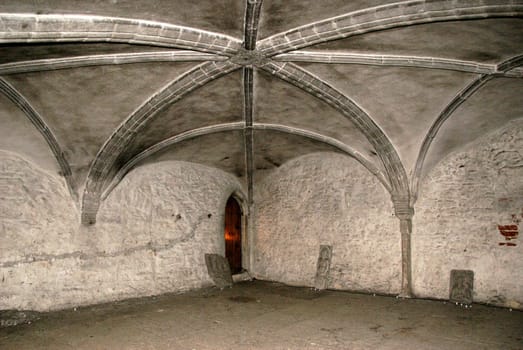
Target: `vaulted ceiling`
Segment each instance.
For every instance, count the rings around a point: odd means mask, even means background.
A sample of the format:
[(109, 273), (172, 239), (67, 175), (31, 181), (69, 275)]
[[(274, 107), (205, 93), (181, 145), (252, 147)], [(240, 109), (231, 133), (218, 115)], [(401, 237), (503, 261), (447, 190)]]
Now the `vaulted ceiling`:
[(129, 171), (142, 164), (167, 160), (182, 160), (207, 164), (238, 176), (252, 194), (254, 172), (277, 167), (292, 158), (312, 152), (325, 151), (339, 152), (359, 160), (395, 196), (414, 202), (420, 181), (440, 159), (484, 134), (523, 114), (523, 1), (471, 0), (394, 1), (380, 0), (364, 1), (232, 0), (214, 1), (160, 0), (142, 1), (134, 0), (6, 0), (0, 6), (0, 147), (23, 155), (48, 170), (65, 177), (73, 197), (81, 204), (83, 224), (94, 223), (99, 204)]

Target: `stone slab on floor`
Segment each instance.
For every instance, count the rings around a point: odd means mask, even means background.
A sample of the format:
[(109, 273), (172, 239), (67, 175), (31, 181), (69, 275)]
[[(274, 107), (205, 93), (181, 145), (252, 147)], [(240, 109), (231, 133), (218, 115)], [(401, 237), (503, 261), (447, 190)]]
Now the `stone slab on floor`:
[(205, 254), (205, 260), (207, 268), (209, 275), (217, 287), (221, 289), (233, 286), (233, 280), (230, 267), (228, 262), (226, 258), (218, 254)]

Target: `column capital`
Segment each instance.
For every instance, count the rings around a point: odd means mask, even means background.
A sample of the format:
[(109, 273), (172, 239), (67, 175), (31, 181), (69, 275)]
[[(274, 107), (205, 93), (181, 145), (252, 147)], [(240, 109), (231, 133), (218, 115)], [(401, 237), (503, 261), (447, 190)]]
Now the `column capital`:
[(410, 205), (410, 199), (408, 195), (400, 194), (392, 194), (392, 201), (394, 206), (395, 214), (400, 220), (411, 220), (414, 214), (414, 209)]

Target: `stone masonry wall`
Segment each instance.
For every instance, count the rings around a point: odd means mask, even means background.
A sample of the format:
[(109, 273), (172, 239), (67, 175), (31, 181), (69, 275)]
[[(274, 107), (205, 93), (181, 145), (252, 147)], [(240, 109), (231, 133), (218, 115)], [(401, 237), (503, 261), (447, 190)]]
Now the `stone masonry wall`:
[(517, 119), (499, 130), (476, 141), (458, 153), (451, 154), (438, 164), (421, 185), (419, 198), (416, 206), (412, 239), (413, 279), (414, 292), (417, 296), (448, 299), (450, 269), (471, 269), (475, 274), (473, 300), (514, 308), (523, 308), (523, 243), (519, 233), (523, 219), (523, 119)]
[(398, 220), (394, 217), (390, 195), (377, 179), (355, 160), (342, 155), (331, 153), (316, 153), (292, 160), (255, 181), (254, 267), (253, 272), (257, 278), (278, 281), (293, 285), (313, 286), (320, 245), (332, 245), (332, 260), (327, 288), (393, 294), (399, 293), (401, 280), (401, 246)]
[(198, 288), (212, 283), (207, 274), (204, 258), (205, 253), (224, 253), (223, 232), (223, 213), (227, 197), (240, 186), (233, 176), (207, 167), (181, 162), (164, 162), (138, 168), (131, 172), (103, 203), (99, 213), (97, 224), (91, 227), (80, 227), (78, 211), (68, 193), (64, 182), (42, 171), (14, 154), (0, 151), (0, 309), (20, 309), (44, 311), (115, 300)]

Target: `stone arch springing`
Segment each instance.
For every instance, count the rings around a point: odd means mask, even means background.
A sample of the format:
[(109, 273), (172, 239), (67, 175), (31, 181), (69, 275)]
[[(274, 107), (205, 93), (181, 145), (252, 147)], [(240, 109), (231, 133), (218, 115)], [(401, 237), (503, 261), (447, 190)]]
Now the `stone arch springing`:
[(396, 217), (400, 220), (402, 263), (402, 286), (400, 295), (409, 298), (412, 294), (411, 271), (411, 254), (410, 237), (412, 230), (412, 217), (414, 213), (410, 205), (410, 191), (407, 176), (403, 164), (390, 140), (374, 121), (358, 106), (352, 100), (323, 81), (301, 68), (291, 63), (278, 63), (272, 62), (261, 67), (270, 73), (300, 88), (330, 105), (340, 112), (360, 130), (374, 147), (385, 169), (385, 173), (390, 184), (390, 191)]

